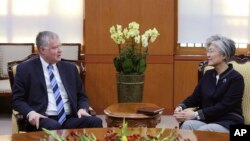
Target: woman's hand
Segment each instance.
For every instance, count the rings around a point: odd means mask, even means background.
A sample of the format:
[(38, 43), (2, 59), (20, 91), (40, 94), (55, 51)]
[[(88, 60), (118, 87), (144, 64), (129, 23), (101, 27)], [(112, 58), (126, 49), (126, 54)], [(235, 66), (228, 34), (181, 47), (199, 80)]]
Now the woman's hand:
[(177, 106), (174, 111), (175, 112), (181, 112), (183, 110), (181, 106)]
[(190, 109), (187, 109), (179, 111), (177, 110), (179, 109), (175, 110), (174, 115), (173, 115), (176, 119), (178, 122), (182, 122), (186, 120), (194, 119), (195, 117), (195, 112), (194, 111)]

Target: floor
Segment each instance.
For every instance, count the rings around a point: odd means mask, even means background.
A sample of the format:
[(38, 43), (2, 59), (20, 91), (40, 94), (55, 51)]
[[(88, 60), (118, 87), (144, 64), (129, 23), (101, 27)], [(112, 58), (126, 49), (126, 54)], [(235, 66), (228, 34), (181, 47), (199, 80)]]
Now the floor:
[(11, 126), (11, 115), (9, 114), (0, 114), (0, 124), (1, 126), (0, 131), (0, 135), (11, 134), (11, 129), (12, 131)]
[[(0, 124), (1, 126), (0, 131), (0, 135), (11, 134), (12, 130), (11, 132), (11, 115), (9, 114), (0, 114)], [(157, 126), (157, 128), (173, 128), (177, 126), (178, 126), (178, 124), (176, 120), (171, 116), (164, 115), (161, 117), (161, 121)], [(105, 120), (105, 116), (103, 115), (98, 115), (98, 117), (100, 117), (103, 121), (103, 127), (107, 127), (106, 121)]]

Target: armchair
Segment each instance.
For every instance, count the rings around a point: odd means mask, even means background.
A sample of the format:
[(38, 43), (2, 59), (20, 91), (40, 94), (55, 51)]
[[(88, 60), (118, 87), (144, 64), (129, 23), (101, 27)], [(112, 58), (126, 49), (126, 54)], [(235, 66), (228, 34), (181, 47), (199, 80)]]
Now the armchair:
[[(242, 55), (235, 55), (230, 63), (232, 63), (235, 70), (236, 70), (243, 76), (245, 84), (245, 87), (242, 101), (242, 105), (244, 120), (245, 120), (244, 123), (246, 124), (250, 124), (250, 56)], [(203, 61), (199, 64), (198, 73), (198, 80), (200, 80), (204, 73), (208, 70), (214, 68), (212, 67), (207, 65), (207, 61)]]
[(21, 59), (34, 52), (34, 44), (32, 43), (0, 43), (0, 96), (11, 96), (11, 88), (9, 84), (7, 68), (7, 62), (14, 60), (18, 60)]
[[(12, 113), (12, 133), (19, 133), (26, 132), (25, 126), (27, 122), (23, 116), (17, 111), (13, 110)], [(13, 61), (8, 63), (8, 68), (9, 82), (12, 87), (14, 83), (14, 78), (16, 73), (16, 69), (19, 63), (26, 61), (30, 59), (32, 59), (40, 56), (37, 54), (32, 54), (28, 56), (24, 59), (22, 60)], [(85, 73), (85, 66), (83, 62), (78, 60), (72, 60), (62, 59), (62, 61), (66, 61), (75, 64), (78, 69), (78, 70), (84, 85)], [(94, 115), (95, 117), (96, 113), (90, 106), (89, 108), (89, 112), (93, 117)]]
[(62, 58), (73, 60), (80, 60), (80, 56), (81, 44), (79, 43), (63, 43), (62, 42), (61, 47), (63, 51), (62, 54)]

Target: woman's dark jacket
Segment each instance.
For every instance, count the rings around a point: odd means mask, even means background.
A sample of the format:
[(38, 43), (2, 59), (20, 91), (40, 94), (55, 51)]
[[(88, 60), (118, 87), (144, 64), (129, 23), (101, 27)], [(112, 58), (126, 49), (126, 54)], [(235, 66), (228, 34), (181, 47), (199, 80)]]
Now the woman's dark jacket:
[(208, 123), (216, 123), (221, 125), (228, 129), (230, 125), (235, 124), (244, 124), (244, 119), (242, 113), (242, 99), (244, 91), (244, 79), (240, 73), (233, 69), (232, 64), (229, 64), (229, 68), (221, 74), (216, 85), (216, 77), (217, 73), (214, 69), (206, 71), (206, 72), (195, 89), (192, 95), (187, 98), (180, 106), (184, 109), (190, 107), (199, 107), (198, 113), (201, 121)]

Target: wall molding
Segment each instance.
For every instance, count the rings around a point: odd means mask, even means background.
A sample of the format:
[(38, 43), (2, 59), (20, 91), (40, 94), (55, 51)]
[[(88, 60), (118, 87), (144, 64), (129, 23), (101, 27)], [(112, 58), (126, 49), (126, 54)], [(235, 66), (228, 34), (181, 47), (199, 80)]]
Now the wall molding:
[[(113, 59), (118, 55), (103, 55), (89, 54), (85, 54), (85, 62), (88, 64), (113, 64)], [(147, 57), (147, 64), (173, 64), (174, 60), (174, 57), (171, 55), (151, 55)]]

